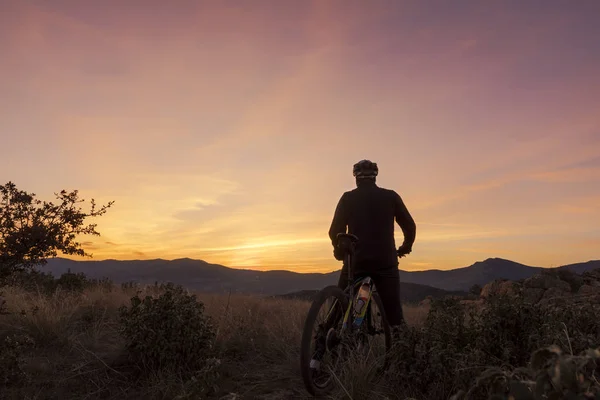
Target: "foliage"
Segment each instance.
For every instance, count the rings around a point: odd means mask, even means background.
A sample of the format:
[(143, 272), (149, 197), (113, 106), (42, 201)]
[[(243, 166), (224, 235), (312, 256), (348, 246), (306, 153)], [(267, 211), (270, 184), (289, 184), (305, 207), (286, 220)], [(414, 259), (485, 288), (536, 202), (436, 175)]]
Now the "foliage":
[(21, 334), (14, 334), (3, 337), (0, 347), (0, 386), (14, 385), (23, 381), (27, 377), (22, 369), (20, 361), (22, 355), (25, 350), (33, 345), (33, 341), (29, 336)]
[(557, 278), (569, 283), (572, 292), (577, 292), (583, 284), (583, 280), (582, 276), (575, 273), (567, 269), (560, 269), (555, 271)]
[(53, 293), (56, 288), (56, 280), (52, 274), (33, 269), (31, 270), (26, 270), (14, 271), (9, 275), (4, 277), (4, 279), (0, 279), (0, 285), (22, 288), (23, 289), (30, 292), (37, 292), (47, 294)]
[(57, 204), (36, 199), (35, 194), (18, 189), (14, 183), (9, 182), (4, 185), (0, 185), (0, 277), (9, 275), (15, 271), (28, 270), (37, 265), (44, 265), (48, 258), (57, 256), (58, 252), (69, 255), (91, 256), (83, 250), (77, 239), (78, 235), (100, 235), (96, 230), (96, 224), (85, 224), (87, 218), (104, 215), (114, 202), (110, 202), (106, 205), (97, 208), (94, 199), (91, 200), (91, 208), (89, 212), (84, 212), (79, 205), (85, 201), (79, 198), (78, 190), (68, 192), (64, 190), (56, 194)]
[(82, 273), (74, 273), (69, 270), (56, 279), (52, 274), (33, 269), (27, 270), (15, 271), (0, 282), (0, 286), (4, 285), (12, 287), (17, 287), (29, 292), (38, 293), (46, 295), (52, 295), (58, 290), (81, 293), (85, 288), (100, 287), (107, 291), (111, 291), (114, 286), (113, 282), (108, 278), (96, 279), (90, 279)]
[(204, 304), (196, 299), (195, 295), (188, 294), (182, 287), (171, 284), (162, 285), (162, 294), (155, 296), (146, 295), (143, 299), (137, 293), (130, 301), (130, 307), (123, 306), (119, 310), (122, 332), (131, 359), (138, 368), (145, 373), (167, 370), (184, 373), (202, 370), (215, 336), (215, 332), (210, 320), (204, 313)]
[(221, 364), (221, 360), (216, 358), (209, 358), (205, 360), (201, 369), (194, 372), (189, 379), (185, 380), (178, 391), (180, 393), (174, 398), (177, 400), (202, 398), (211, 392), (217, 391), (218, 389), (217, 383), (220, 377), (219, 368)]
[[(426, 321), (423, 327), (409, 329), (394, 349), (391, 372), (393, 391), (425, 399), (447, 398), (453, 394), (460, 393), (456, 399), (478, 399), (501, 392), (502, 396), (489, 398), (505, 399), (511, 389), (514, 393), (526, 387), (534, 388), (539, 391), (543, 385), (535, 380), (542, 374), (552, 380), (555, 367), (572, 369), (571, 364), (584, 365), (588, 374), (583, 377), (585, 383), (596, 378), (588, 371), (593, 353), (587, 352), (585, 356), (564, 356), (553, 351), (544, 353), (552, 344), (568, 350), (569, 354), (578, 354), (600, 345), (600, 321), (597, 317), (600, 310), (600, 304), (579, 305), (573, 302), (554, 306), (527, 303), (521, 296), (496, 295), (484, 300), (478, 308), (468, 306), (457, 299), (441, 299), (433, 302)], [(529, 366), (532, 352), (536, 360), (544, 354), (558, 357), (553, 365), (541, 367), (537, 362)], [(571, 398), (551, 396), (552, 390), (545, 386), (543, 392), (552, 398)], [(539, 399), (543, 397), (515, 397), (515, 399)], [(573, 393), (579, 390), (587, 390), (587, 386), (579, 386)], [(576, 399), (586, 397), (570, 397)]]
[(482, 288), (480, 285), (476, 284), (475, 284), (469, 289), (469, 293), (473, 295), (479, 296), (482, 290)]
[(82, 273), (72, 273), (69, 269), (67, 272), (61, 275), (59, 279), (56, 280), (56, 285), (62, 289), (69, 291), (76, 292), (81, 292), (87, 287), (91, 286), (92, 282)]
[(467, 392), (463, 390), (451, 397), (451, 400), (472, 400), (485, 398), (503, 400), (525, 400), (596, 399), (600, 397), (600, 384), (597, 379), (600, 369), (600, 351), (596, 349), (589, 349), (577, 355), (564, 354), (558, 346), (550, 346), (533, 352), (529, 368), (518, 368), (513, 371), (506, 371), (499, 368), (489, 368), (478, 377), (474, 384)]

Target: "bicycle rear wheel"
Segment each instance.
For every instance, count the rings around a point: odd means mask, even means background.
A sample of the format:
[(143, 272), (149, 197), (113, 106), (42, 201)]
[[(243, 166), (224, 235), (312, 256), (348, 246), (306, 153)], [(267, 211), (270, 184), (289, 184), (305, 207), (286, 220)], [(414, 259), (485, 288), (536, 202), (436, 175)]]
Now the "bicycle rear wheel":
[(382, 302), (377, 292), (373, 292), (372, 296), (372, 300), (370, 304), (371, 308), (369, 324), (369, 328), (373, 337), (373, 344), (376, 348), (374, 353), (377, 358), (383, 357), (383, 363), (382, 367), (383, 369), (387, 368), (389, 352), (391, 347), (391, 329), (389, 323), (385, 314)]
[[(348, 307), (349, 301), (347, 295), (338, 286), (328, 286), (319, 292), (313, 302), (306, 317), (301, 343), (300, 365), (302, 375), (307, 391), (314, 396), (321, 396), (330, 392), (336, 383), (333, 376), (339, 360), (337, 350), (339, 342), (339, 335), (344, 315)], [(323, 322), (319, 322), (319, 317), (324, 314)], [(328, 365), (331, 360), (333, 365)]]

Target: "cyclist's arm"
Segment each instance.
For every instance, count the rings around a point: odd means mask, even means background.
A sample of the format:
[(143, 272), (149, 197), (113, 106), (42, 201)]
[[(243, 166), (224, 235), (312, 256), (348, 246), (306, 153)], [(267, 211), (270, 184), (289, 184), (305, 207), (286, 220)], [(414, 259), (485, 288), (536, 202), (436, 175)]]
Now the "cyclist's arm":
[(346, 233), (347, 219), (345, 203), (345, 193), (340, 199), (336, 207), (331, 225), (329, 231), (329, 236), (333, 245), (335, 245), (336, 237), (337, 233)]
[(416, 237), (416, 225), (414, 220), (410, 214), (404, 203), (402, 199), (398, 194), (394, 192), (395, 198), (395, 213), (396, 221), (402, 229), (404, 236), (404, 241), (402, 245), (406, 248), (411, 249)]

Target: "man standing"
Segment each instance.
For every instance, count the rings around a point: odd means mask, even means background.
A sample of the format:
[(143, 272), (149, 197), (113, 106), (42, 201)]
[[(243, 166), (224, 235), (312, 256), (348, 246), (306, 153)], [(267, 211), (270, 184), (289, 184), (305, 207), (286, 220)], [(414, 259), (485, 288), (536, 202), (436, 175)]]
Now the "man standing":
[[(371, 277), (380, 297), (389, 323), (395, 334), (404, 323), (404, 318), (401, 303), (398, 258), (411, 253), (416, 234), (416, 225), (401, 198), (395, 191), (379, 187), (376, 183), (378, 172), (377, 164), (367, 160), (361, 160), (353, 166), (353, 174), (356, 180), (356, 188), (343, 194), (338, 203), (329, 231), (329, 236), (334, 246), (334, 255), (337, 260), (343, 260), (343, 255), (336, 245), (336, 234), (341, 233), (349, 233), (358, 237), (359, 241), (355, 254), (354, 274), (357, 279), (367, 275)], [(396, 249), (394, 235), (394, 222), (398, 223), (404, 234), (404, 242)], [(347, 285), (347, 265), (344, 265), (337, 285), (344, 290)]]

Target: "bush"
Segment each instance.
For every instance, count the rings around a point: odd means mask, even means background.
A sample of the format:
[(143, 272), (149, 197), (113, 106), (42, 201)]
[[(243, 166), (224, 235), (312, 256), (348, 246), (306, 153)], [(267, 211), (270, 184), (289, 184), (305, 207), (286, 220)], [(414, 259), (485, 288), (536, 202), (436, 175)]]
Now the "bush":
[(63, 291), (79, 293), (83, 292), (86, 288), (98, 287), (111, 292), (115, 284), (108, 278), (96, 279), (90, 279), (83, 273), (74, 273), (69, 270), (61, 275), (59, 278), (55, 278), (51, 273), (42, 272), (37, 270), (25, 270), (14, 272), (9, 275), (4, 277), (0, 283), (0, 287), (6, 285), (6, 286), (17, 287), (30, 292), (48, 295), (52, 295), (59, 289)]
[(24, 351), (33, 345), (32, 339), (28, 336), (20, 334), (15, 334), (13, 335), (5, 336), (0, 346), (0, 386), (7, 386), (21, 383), (26, 377), (26, 376), (21, 367), (20, 359)]
[(536, 350), (531, 356), (530, 368), (517, 368), (510, 372), (497, 368), (490, 368), (479, 376), (472, 387), (467, 392), (463, 390), (451, 397), (451, 400), (497, 399), (528, 400), (563, 399), (596, 399), (600, 397), (600, 384), (596, 377), (600, 372), (600, 351), (596, 349), (588, 349), (577, 356), (564, 354), (556, 345)]
[(389, 373), (394, 392), (418, 398), (444, 398), (444, 393), (453, 393), (463, 386), (459, 382), (463, 377), (459, 370), (465, 363), (464, 357), (469, 353), (464, 349), (469, 346), (474, 332), (467, 322), (468, 313), (459, 300), (450, 298), (434, 300), (423, 327), (419, 328), (407, 328), (399, 341), (394, 344), (391, 367)]
[(69, 269), (67, 272), (62, 274), (56, 281), (57, 286), (64, 290), (72, 292), (83, 292), (84, 289), (90, 286), (92, 286), (92, 282), (88, 280), (84, 273), (72, 273)]
[(215, 336), (215, 332), (210, 320), (204, 313), (204, 304), (197, 300), (195, 295), (188, 294), (182, 287), (171, 284), (162, 285), (162, 294), (154, 296), (139, 297), (139, 293), (132, 297), (130, 307), (122, 306), (119, 310), (120, 322), (130, 359), (142, 374), (163, 371), (169, 371), (192, 377), (196, 371), (202, 370), (205, 364)]
[(508, 365), (522, 365), (528, 361), (530, 353), (542, 345), (548, 345), (547, 332), (553, 329), (549, 325), (548, 312), (542, 308), (525, 302), (521, 296), (497, 295), (489, 298), (484, 304), (484, 309), (471, 321), (475, 332), (473, 340), (473, 347), (481, 351), (477, 358), (480, 363), (503, 366)]
[[(470, 388), (475, 387), (465, 399), (483, 399), (488, 393), (508, 393), (507, 390), (517, 390), (526, 383), (530, 387), (540, 375), (550, 371), (546, 368), (542, 369), (537, 365), (527, 371), (532, 353), (539, 355), (551, 346), (556, 345), (572, 354), (577, 354), (589, 348), (600, 346), (600, 321), (597, 317), (600, 310), (600, 305), (568, 303), (557, 306), (526, 303), (522, 296), (495, 295), (484, 300), (482, 306), (477, 309), (468, 307), (457, 299), (441, 299), (433, 302), (426, 321), (422, 329), (410, 328), (394, 349), (390, 374), (393, 391), (425, 399), (442, 399), (460, 391), (464, 397)], [(588, 369), (590, 352), (585, 359), (569, 356), (557, 355), (561, 369), (570, 363), (584, 363)], [(490, 398), (505, 399), (504, 395)], [(567, 397), (547, 397), (551, 399)], [(526, 399), (531, 397), (515, 397)]]
[(23, 271), (17, 271), (5, 276), (0, 283), (0, 286), (4, 285), (8, 286), (21, 288), (27, 291), (46, 294), (53, 294), (57, 287), (56, 280), (52, 274), (43, 272), (36, 270), (25, 270)]
[(473, 284), (469, 290), (469, 294), (476, 296), (480, 296), (482, 289), (483, 288), (479, 285), (477, 284)]

